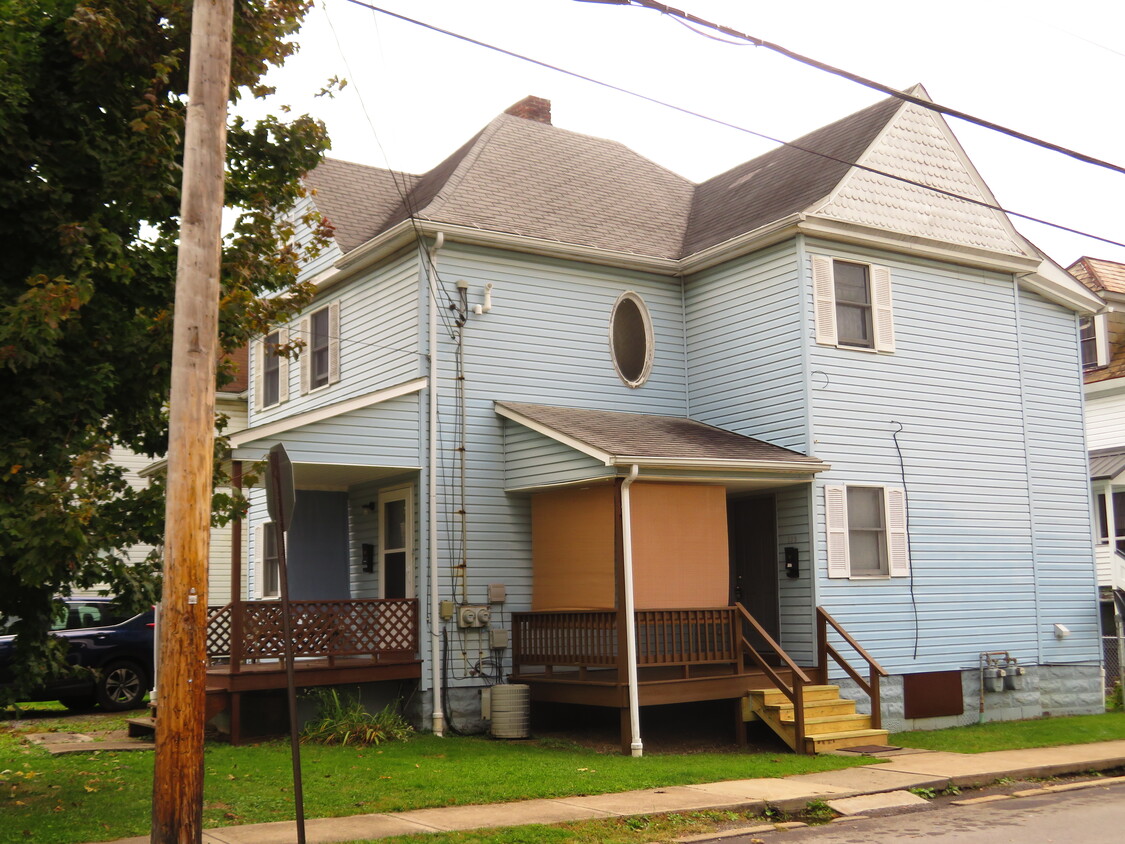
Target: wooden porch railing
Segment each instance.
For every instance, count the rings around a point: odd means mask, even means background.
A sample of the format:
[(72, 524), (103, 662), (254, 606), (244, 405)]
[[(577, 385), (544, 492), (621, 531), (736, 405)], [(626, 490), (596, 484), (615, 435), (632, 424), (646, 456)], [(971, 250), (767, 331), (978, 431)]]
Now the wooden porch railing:
[(794, 708), (795, 749), (799, 753), (805, 753), (805, 732), (804, 689), (811, 681), (808, 676), (749, 612), (739, 602), (735, 606), (745, 623), (749, 625), (776, 655), (790, 672), (791, 683), (787, 683), (776, 670), (744, 635), (741, 639), (741, 646), (757, 667), (763, 671), (792, 704)]
[[(550, 611), (513, 614), (513, 656), (516, 670), (521, 665), (543, 666), (548, 674), (556, 667), (587, 669), (616, 667), (618, 662), (617, 611)], [(735, 666), (739, 660), (736, 618), (732, 607), (662, 610), (643, 610), (636, 612), (638, 666), (683, 666), (730, 663)]]
[[(832, 658), (870, 698), (871, 708), (871, 726), (875, 729), (881, 729), (881, 713), (880, 678), (888, 676), (888, 672), (884, 670), (833, 617), (821, 607), (816, 608), (816, 627), (818, 662), (818, 670), (822, 678), (827, 677), (828, 657)], [(868, 664), (868, 679), (864, 680), (857, 670), (828, 641), (828, 626), (841, 636), (844, 640)]]
[[(419, 639), (418, 601), (413, 599), (353, 599), (349, 600), (289, 601), (293, 657), (327, 658), (332, 665), (336, 657), (365, 656), (391, 661), (416, 658)], [(237, 672), (243, 662), (281, 659), (286, 655), (281, 601), (241, 601), (209, 609), (207, 636), (208, 661), (211, 665), (229, 661), (230, 672)]]

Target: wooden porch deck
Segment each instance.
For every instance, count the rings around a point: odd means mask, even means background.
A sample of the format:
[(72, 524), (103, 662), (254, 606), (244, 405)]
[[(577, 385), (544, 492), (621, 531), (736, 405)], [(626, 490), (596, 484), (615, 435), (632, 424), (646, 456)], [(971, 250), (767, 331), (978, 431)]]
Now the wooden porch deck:
[[(753, 690), (775, 690), (792, 705), (791, 737), (786, 739), (799, 752), (806, 752), (804, 689), (827, 682), (829, 658), (842, 667), (872, 699), (872, 724), (879, 724), (879, 677), (886, 673), (821, 607), (816, 610), (817, 665), (800, 667), (740, 604), (731, 607), (639, 610), (634, 616), (639, 706), (726, 699), (732, 701), (737, 738), (745, 740), (745, 719), (750, 718), (749, 693)], [(532, 701), (617, 708), (621, 714), (622, 749), (628, 752), (629, 681), (625, 670), (626, 628), (616, 610), (521, 612), (513, 614), (513, 682), (528, 685)], [(869, 677), (865, 680), (827, 640), (830, 627), (869, 664)]]
[[(289, 601), (289, 622), (295, 681), (297, 688), (420, 679), (423, 667), (418, 653), (418, 601), (410, 599), (354, 599), (337, 601)], [(287, 666), (282, 603), (274, 601), (238, 602), (210, 609), (208, 625), (207, 720), (226, 710), (230, 715), (230, 736), (233, 744), (240, 743), (243, 731), (242, 695), (287, 689)]]

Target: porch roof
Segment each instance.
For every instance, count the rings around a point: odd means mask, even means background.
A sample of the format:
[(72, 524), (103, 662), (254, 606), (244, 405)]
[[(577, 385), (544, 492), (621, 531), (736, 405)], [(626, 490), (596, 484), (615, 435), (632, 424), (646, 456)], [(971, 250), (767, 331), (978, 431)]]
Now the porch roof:
[(611, 466), (639, 465), (666, 468), (742, 470), (746, 471), (797, 472), (810, 475), (831, 468), (818, 458), (684, 417), (597, 410), (502, 401), (497, 401), (494, 406), (498, 414)]
[(1098, 449), (1089, 451), (1090, 471), (1090, 480), (1104, 480), (1116, 478), (1125, 468), (1125, 448), (1115, 448)]

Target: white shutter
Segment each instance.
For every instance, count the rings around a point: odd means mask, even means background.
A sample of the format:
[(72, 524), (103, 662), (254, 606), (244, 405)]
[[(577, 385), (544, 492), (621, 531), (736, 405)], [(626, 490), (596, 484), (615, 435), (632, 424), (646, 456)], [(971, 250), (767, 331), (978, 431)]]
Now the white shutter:
[(905, 488), (887, 487), (884, 491), (885, 499), (887, 540), (889, 572), (892, 577), (910, 575), (909, 548), (907, 526), (907, 502)]
[(875, 345), (876, 351), (891, 352), (895, 351), (895, 342), (892, 307), (891, 276), (890, 270), (886, 267), (871, 265), (870, 274), (872, 293)]
[(311, 381), (311, 321), (309, 317), (303, 317), (299, 323), (301, 339), (304, 345), (300, 352), (300, 390), (301, 394), (309, 393)]
[(340, 380), (340, 304), (337, 300), (329, 305), (329, 384), (335, 383)]
[(253, 348), (253, 374), (254, 410), (259, 411), (263, 409), (265, 347), (264, 338), (254, 341)]
[(824, 489), (825, 497), (825, 518), (827, 537), (827, 559), (828, 577), (833, 578), (850, 577), (850, 563), (846, 487), (842, 485), (826, 485)]
[[(278, 373), (279, 383), (279, 403), (283, 403), (289, 400), (289, 358), (281, 355), (278, 359), (279, 369)], [(289, 333), (287, 328), (282, 328), (278, 330), (278, 342), (279, 346), (283, 347), (287, 345), (289, 341)]]
[(815, 328), (815, 338), (817, 343), (829, 345), (837, 345), (837, 333), (835, 315), (834, 279), (831, 258), (815, 255), (811, 257), (814, 300)]
[(1107, 366), (1109, 362), (1108, 314), (1098, 314), (1093, 317), (1093, 323), (1095, 338), (1096, 360), (1096, 366), (1099, 368)]

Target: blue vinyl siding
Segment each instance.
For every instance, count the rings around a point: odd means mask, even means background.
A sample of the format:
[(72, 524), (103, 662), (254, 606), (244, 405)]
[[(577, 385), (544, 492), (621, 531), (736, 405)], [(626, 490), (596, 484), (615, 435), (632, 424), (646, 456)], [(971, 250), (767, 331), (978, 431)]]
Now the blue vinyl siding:
[[(1091, 511), (1081, 397), (1081, 380), (1075, 315), (1024, 290), (1020, 296), (1024, 387), (1028, 410), (1027, 439), (1031, 477), (1039, 599), (1039, 630), (1042, 663), (1098, 663), (1100, 655), (1096, 575), (1093, 558)], [(1056, 622), (1070, 629), (1070, 635), (1060, 639), (1053, 634)]]
[(525, 489), (529, 487), (569, 483), (611, 476), (616, 470), (593, 458), (579, 452), (570, 447), (509, 420), (504, 421), (505, 459), (505, 486), (509, 489)]
[[(442, 597), (449, 596), (450, 566), (458, 561), (460, 523), (454, 512), (463, 508), (467, 515), (467, 600), (483, 604), (489, 583), (503, 583), (508, 589), (502, 614), (531, 607), (530, 505), (528, 495), (505, 493), (505, 421), (495, 413), (493, 401), (504, 400), (684, 416), (686, 412), (681, 291), (679, 280), (517, 254), (448, 244), (436, 257), (442, 285), (440, 301), (457, 301), (456, 281), (468, 281), (468, 306), (481, 303), (485, 283), (494, 283), (491, 313), (468, 316), (464, 337), (465, 382), (466, 500), (460, 502), (457, 447), (462, 422), (454, 375), (455, 348), (446, 330), (439, 329), (440, 394), (439, 427), (442, 433), (439, 547)], [(653, 320), (655, 347), (654, 361), (650, 380), (638, 388), (629, 388), (617, 376), (609, 352), (609, 318), (615, 300), (628, 289), (642, 297)], [(465, 641), (470, 663), (479, 651), (483, 634), (468, 631), (456, 635)], [(566, 448), (567, 456), (559, 479), (573, 477), (572, 471), (587, 459)]]
[(235, 459), (260, 460), (276, 442), (283, 442), (292, 462), (343, 465), (363, 465), (417, 469), (421, 464), (419, 434), (420, 426), (419, 399), (417, 394), (411, 394), (286, 431), (276, 437), (249, 442), (235, 451)]
[[(304, 311), (305, 315), (337, 302), (340, 306), (340, 378), (338, 382), (301, 395), (301, 361), (299, 356), (291, 359), (289, 366), (289, 400), (262, 410), (255, 410), (254, 382), (251, 378), (250, 424), (256, 426), (407, 381), (422, 375), (423, 361), (419, 335), (418, 261), (414, 250), (404, 250), (388, 261), (327, 289)], [(290, 341), (300, 340), (301, 316), (296, 316), (288, 325)]]
[(689, 398), (692, 418), (806, 453), (805, 419), (806, 415), (802, 348), (800, 284), (794, 241), (789, 242), (691, 277), (685, 287)]
[[(800, 666), (815, 664), (816, 650), (813, 609), (816, 605), (814, 591), (816, 572), (812, 559), (810, 523), (810, 484), (800, 484), (779, 489), (775, 494), (777, 519), (780, 623), (781, 644)], [(784, 566), (784, 551), (785, 547), (797, 547), (799, 555), (799, 577), (787, 578)]]
[(907, 487), (912, 576), (869, 580), (819, 579), (818, 599), (891, 673), (959, 668), (973, 665), (980, 650), (1006, 650), (1031, 663), (1037, 656), (1035, 625), (1036, 600), (1031, 507), (1012, 277), (881, 254), (858, 253), (841, 246), (812, 243), (808, 252), (889, 266), (892, 276), (896, 350), (892, 355), (820, 346), (809, 340), (810, 369), (824, 375), (811, 385), (814, 451), (834, 468), (818, 478), (813, 495), (817, 516), (818, 571), (825, 571), (824, 483), (860, 483)]

